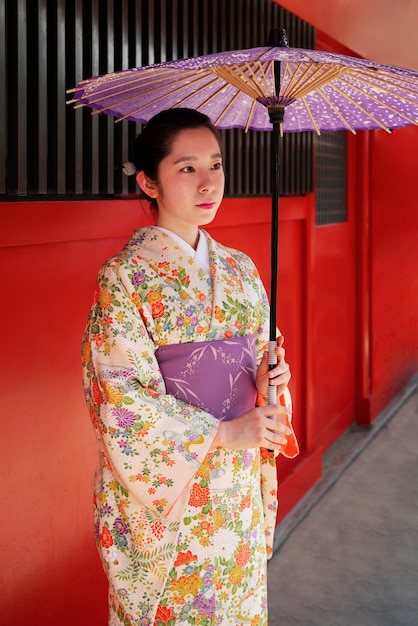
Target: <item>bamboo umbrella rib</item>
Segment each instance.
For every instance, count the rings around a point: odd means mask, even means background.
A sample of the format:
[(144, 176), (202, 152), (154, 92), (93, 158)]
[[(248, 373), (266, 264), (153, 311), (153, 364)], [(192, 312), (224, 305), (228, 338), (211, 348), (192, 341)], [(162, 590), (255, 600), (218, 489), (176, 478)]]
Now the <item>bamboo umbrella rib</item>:
[(216, 126), (220, 123), (222, 119), (233, 105), (240, 94), (239, 90), (229, 102), (228, 104), (221, 113), (213, 124)]
[[(269, 82), (262, 63), (258, 62), (255, 66), (249, 64), (245, 64), (245, 68), (252, 77), (254, 84), (259, 86), (263, 96), (270, 95), (269, 92), (270, 83)], [(267, 68), (273, 65), (273, 62), (267, 63)], [(252, 67), (258, 66), (258, 72)]]
[[(282, 95), (285, 97), (292, 97), (295, 84), (296, 88), (302, 84), (306, 84), (315, 74), (320, 72), (320, 68), (312, 64), (301, 63), (297, 64), (289, 63), (285, 63), (285, 75), (289, 74), (290, 78)], [(285, 84), (284, 79), (282, 84)]]
[(231, 69), (239, 68), (239, 66), (212, 66), (210, 69), (214, 74), (222, 78), (227, 82), (234, 86), (239, 90), (245, 93), (254, 99), (265, 96), (260, 87), (257, 83), (253, 84), (248, 81), (248, 77), (240, 71), (237, 76)]
[[(397, 99), (402, 100), (402, 102), (407, 102), (418, 107), (418, 91), (416, 92), (409, 89), (404, 90), (408, 93), (415, 95), (415, 99), (413, 99), (404, 94), (399, 94), (399, 93), (388, 88), (386, 85), (389, 84), (390, 87), (394, 87), (393, 82), (385, 81), (383, 88), (380, 84), (376, 84), (376, 88), (380, 91)], [(369, 87), (372, 84), (361, 76), (356, 76), (357, 80), (361, 83)], [(369, 97), (372, 97), (370, 93), (368, 92)]]
[[(120, 83), (127, 85), (135, 84), (135, 86), (145, 78), (148, 79), (149, 75), (165, 78), (166, 75), (172, 73), (172, 68), (167, 69), (155, 70), (141, 73), (130, 70), (121, 71), (120, 73), (107, 74), (91, 80), (82, 80), (77, 87), (67, 90), (66, 93), (72, 93), (78, 91), (85, 85), (90, 89), (94, 88), (95, 92), (99, 94), (103, 94), (109, 90), (113, 90), (118, 87)], [(128, 80), (124, 77), (132, 74), (132, 80)], [(191, 75), (195, 73), (190, 71), (189, 71)], [(155, 82), (154, 77), (152, 82)]]
[[(370, 78), (374, 81), (380, 81), (394, 85), (397, 85), (401, 90), (411, 91), (411, 93), (418, 94), (417, 76), (412, 77), (410, 76), (400, 76), (394, 72), (383, 70), (374, 71), (366, 69), (361, 69), (356, 72), (359, 75), (365, 75), (370, 82)], [(407, 86), (411, 86), (411, 89)]]
[(345, 68), (341, 67), (328, 66), (325, 70), (325, 68), (320, 69), (311, 76), (305, 85), (301, 85), (294, 93), (294, 98), (298, 98), (305, 96), (327, 84), (331, 83), (334, 80), (342, 75), (346, 70)]
[[(225, 82), (217, 88), (213, 93), (199, 104), (197, 108), (200, 108), (205, 105), (208, 104), (222, 92), (229, 83)], [(185, 103), (189, 99), (196, 96), (195, 90), (193, 93), (188, 94), (183, 98), (177, 102), (177, 106)], [(212, 78), (212, 79), (206, 86), (210, 84), (218, 82), (218, 77)]]
[[(134, 79), (124, 84), (125, 89), (118, 91), (118, 95), (146, 87), (149, 85), (155, 85), (156, 83), (154, 78), (150, 79), (147, 75), (147, 80), (144, 81), (145, 76), (138, 76)], [(105, 89), (100, 89), (101, 85), (99, 85), (94, 87), (95, 97), (89, 99), (89, 104), (95, 104), (104, 100), (114, 97), (115, 85), (109, 86)], [(173, 83), (177, 82), (173, 76)], [(102, 95), (106, 92), (111, 92), (106, 95)], [(73, 101), (68, 102), (77, 102), (77, 100)], [(83, 104), (79, 105), (83, 107)]]
[[(284, 97), (291, 97), (292, 90), (294, 85), (299, 83), (299, 80), (303, 81), (305, 75), (310, 72), (311, 65), (299, 63), (296, 67), (290, 63), (286, 63), (285, 66), (282, 84), (286, 84), (286, 87), (281, 95)], [(290, 78), (287, 83), (286, 83), (287, 75), (291, 76)], [(303, 67), (305, 68), (303, 71)]]
[(119, 81), (121, 80), (121, 75), (129, 72), (131, 70), (126, 70), (125, 72), (121, 72), (119, 75), (113, 74), (106, 74), (102, 76), (92, 79), (87, 79), (79, 81), (77, 86), (66, 90), (66, 94), (74, 93), (82, 89), (85, 84), (88, 87), (94, 86), (96, 88), (101, 85), (104, 84), (108, 85), (112, 80)]
[(272, 95), (271, 82), (268, 77), (270, 72), (271, 75), (273, 75), (273, 61), (271, 61), (260, 67), (260, 70), (262, 73), (265, 86), (265, 90), (267, 94), (271, 91)]
[(346, 72), (346, 68), (340, 67), (328, 66), (325, 72), (320, 70), (315, 72), (309, 77), (309, 81), (305, 81), (305, 84), (297, 84), (296, 88), (287, 96), (295, 99), (299, 99), (320, 88), (320, 87), (329, 83)]
[[(140, 112), (146, 108), (154, 105), (158, 103), (166, 98), (166, 94), (165, 93), (151, 100), (148, 100), (147, 103), (132, 110), (117, 119), (116, 122), (120, 122)], [(188, 99), (196, 95), (196, 91), (191, 92), (193, 93), (188, 94), (184, 97), (176, 102), (177, 107), (178, 106), (185, 102)], [(211, 82), (204, 84), (206, 88), (209, 84), (216, 83), (216, 79), (212, 78)], [(175, 93), (181, 91), (183, 87), (179, 87), (170, 93)], [(213, 92), (215, 93), (206, 100), (209, 101), (215, 96), (217, 92)], [(226, 86), (224, 85), (218, 89), (218, 93)], [(203, 106), (205, 102), (199, 104), (198, 108)], [(179, 81), (175, 81), (176, 85)], [(102, 112), (103, 110), (97, 111)]]
[[(257, 99), (258, 97), (262, 97), (266, 95), (257, 80), (251, 81), (248, 76), (239, 69), (239, 66), (221, 66), (220, 68), (216, 67), (216, 74), (227, 82), (241, 91), (245, 93), (253, 99)], [(238, 69), (238, 73), (234, 72)]]
[(390, 105), (384, 101), (372, 95), (368, 92), (347, 81), (346, 81), (349, 86), (363, 95), (365, 95), (370, 99), (382, 106), (387, 110), (390, 110), (412, 124), (417, 125), (418, 123), (418, 119), (414, 119), (407, 115), (403, 113), (398, 109)]
[[(254, 87), (258, 92), (258, 96), (266, 94), (263, 90), (263, 86), (256, 73), (253, 66), (248, 64), (243, 64), (241, 65), (231, 66), (234, 71), (234, 76), (238, 76), (245, 84), (250, 86), (250, 89)], [(240, 86), (240, 83), (233, 84), (242, 91), (244, 91)]]
[[(263, 86), (256, 73), (255, 70), (256, 65), (253, 66), (248, 64), (239, 64), (241, 65), (227, 66), (232, 68), (234, 76), (238, 76), (245, 84), (250, 86), (250, 88), (254, 87), (258, 92), (258, 98), (260, 95), (264, 95)], [(241, 86), (241, 82), (233, 83), (229, 79), (230, 84), (232, 84), (242, 91), (244, 91)]]
[[(283, 75), (281, 78), (281, 86), (282, 88), (284, 84), (288, 84), (287, 83), (286, 81), (290, 82), (287, 78), (288, 68), (289, 64), (285, 62), (284, 66)], [(285, 96), (286, 94), (286, 87), (284, 91), (285, 92), (281, 95)]]
[(354, 72), (352, 70), (349, 72), (354, 74), (360, 80), (367, 83), (367, 84), (386, 85), (397, 88), (403, 92), (409, 93), (418, 96), (418, 86), (417, 79), (414, 80), (410, 79), (402, 79), (395, 74), (388, 72), (372, 72), (365, 70)]
[(318, 92), (320, 93), (323, 98), (328, 104), (345, 125), (347, 129), (351, 131), (355, 136), (356, 132), (352, 127), (347, 120), (343, 115), (338, 109), (333, 102), (329, 99), (327, 95), (322, 88), (319, 88)]
[(253, 117), (255, 107), (257, 103), (257, 101), (255, 100), (253, 100), (250, 111), (247, 118), (247, 122), (245, 128), (245, 133), (247, 133), (249, 129), (250, 124)]
[[(134, 92), (133, 98), (117, 101), (120, 102), (126, 102), (137, 97), (136, 93), (139, 87), (143, 91), (149, 86), (154, 87), (146, 93), (151, 93), (159, 89), (169, 87), (172, 85), (178, 85), (178, 76), (176, 73), (170, 72), (169, 76), (169, 80), (161, 84), (158, 83), (152, 78), (147, 77), (147, 80), (144, 80), (144, 76), (140, 77), (133, 85), (133, 81), (127, 89), (125, 89), (118, 91), (118, 95), (128, 94), (126, 93)], [(114, 92), (110, 93), (105, 96), (102, 96), (103, 91), (97, 93), (94, 98), (89, 99), (88, 105), (93, 105), (98, 102), (102, 102), (115, 96)], [(191, 80), (187, 85), (192, 85), (200, 81), (205, 78), (210, 78), (210, 74), (202, 74), (197, 77), (196, 78), (194, 73), (190, 73), (190, 76), (194, 76), (194, 80)], [(100, 112), (108, 109), (110, 107), (102, 107)], [(84, 106), (84, 102), (78, 105), (80, 106)]]
[[(113, 108), (117, 104), (118, 106), (127, 104), (129, 102), (138, 100), (138, 96), (135, 92), (135, 94), (128, 98), (118, 100), (118, 103), (113, 102), (108, 106), (103, 107), (92, 113), (102, 113)], [(163, 94), (152, 99), (148, 99), (147, 103), (130, 112), (119, 118), (119, 122), (125, 119), (131, 115), (142, 110), (147, 106), (152, 105), (158, 102), (162, 99), (166, 97), (165, 91)], [(166, 83), (163, 85), (156, 86), (145, 93), (149, 96), (156, 93), (162, 88), (166, 88), (171, 86), (178, 85), (178, 80), (173, 79), (171, 82)], [(181, 90), (183, 87), (178, 87), (170, 92), (173, 94)], [(192, 85), (196, 82), (200, 82), (197, 80), (190, 83)], [(146, 86), (145, 84), (140, 87)]]
[(361, 105), (357, 102), (350, 96), (342, 90), (336, 85), (330, 85), (330, 87), (339, 93), (343, 98), (347, 100), (361, 111), (368, 117), (374, 121), (380, 127), (387, 132), (391, 132), (390, 129), (375, 116), (368, 111)]
[[(284, 66), (283, 73), (283, 74), (281, 78), (281, 87), (280, 94), (278, 94), (282, 97), (287, 97), (289, 91), (291, 87), (290, 86), (292, 83), (292, 76), (289, 69), (290, 65), (289, 63), (284, 63), (283, 68)], [(287, 85), (286, 86), (283, 90), (283, 85)], [(290, 76), (290, 78), (288, 78), (288, 73)]]
[[(403, 94), (407, 94), (415, 98), (418, 98), (418, 79), (414, 82), (407, 81), (401, 82), (397, 77), (393, 78), (389, 76), (385, 77), (378, 75), (380, 76), (375, 77), (375, 81), (379, 84), (388, 85), (399, 90)], [(361, 74), (361, 78), (363, 79), (363, 74)]]
[[(123, 83), (124, 89), (117, 93), (123, 93), (145, 87), (149, 85), (154, 85), (159, 81), (164, 81), (171, 78), (173, 82), (178, 82), (179, 70), (168, 69), (166, 69), (138, 74), (128, 81), (121, 81), (120, 76), (113, 75), (116, 80), (109, 80), (104, 82), (99, 79), (95, 82), (90, 83), (89, 92), (93, 87), (95, 94), (95, 98), (88, 101), (93, 104), (99, 101), (104, 100), (114, 95), (114, 90), (119, 88), (119, 84)], [(203, 76), (210, 76), (209, 72), (204, 73), (200, 71), (200, 76), (197, 77), (195, 71), (185, 70), (182, 75), (184, 80), (190, 77), (197, 81)], [(69, 91), (77, 91), (77, 88)], [(105, 95), (103, 95), (107, 92), (112, 92)], [(129, 69), (126, 74), (130, 71)]]
[[(121, 121), (131, 115), (144, 109), (145, 107), (156, 103), (166, 96), (165, 92), (160, 96), (158, 96), (153, 99), (148, 99), (147, 103), (128, 113), (119, 119)], [(202, 78), (209, 79), (209, 81), (204, 83), (202, 87), (197, 86), (194, 92), (203, 88), (206, 88), (216, 81), (213, 77), (205, 75), (207, 76), (201, 76), (193, 81), (190, 81), (187, 85), (189, 88), (201, 82)], [(178, 79), (173, 78), (172, 82), (167, 82), (163, 85), (159, 85), (145, 92), (148, 96), (155, 94), (162, 88), (166, 89), (168, 87), (178, 85)], [(131, 101), (134, 101), (138, 99), (138, 95), (134, 93), (130, 98), (122, 99), (117, 102), (117, 105), (125, 104)], [(115, 103), (114, 102), (108, 106), (100, 108), (92, 113), (101, 113), (114, 107)], [(181, 85), (171, 91), (171, 95), (177, 93), (184, 89), (184, 85)], [(146, 84), (140, 86), (143, 88), (147, 86)]]
[(321, 134), (319, 128), (313, 115), (309, 105), (304, 96), (303, 95), (301, 99), (306, 109), (311, 120), (313, 126), (318, 136)]

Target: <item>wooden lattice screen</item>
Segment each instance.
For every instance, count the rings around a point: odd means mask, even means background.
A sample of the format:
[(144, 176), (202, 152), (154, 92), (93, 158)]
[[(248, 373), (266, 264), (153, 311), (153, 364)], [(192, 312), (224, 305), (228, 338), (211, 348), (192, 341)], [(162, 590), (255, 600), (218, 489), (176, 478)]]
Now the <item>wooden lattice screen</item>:
[[(291, 46), (315, 48), (314, 28), (268, 0), (0, 0), (0, 111), (2, 122), (0, 126), (0, 198), (7, 200), (22, 196), (50, 198), (108, 196), (135, 192), (135, 181), (124, 176), (119, 168), (129, 156), (129, 148), (140, 127), (131, 122), (114, 123), (113, 117), (92, 116), (88, 110), (76, 110), (66, 105), (66, 89), (73, 87), (82, 78), (161, 61), (233, 49), (265, 45), (271, 28), (285, 27)], [(232, 130), (223, 132), (226, 150), (227, 196), (270, 195), (270, 133)], [(281, 194), (305, 193), (313, 189), (313, 138), (311, 133), (285, 135), (281, 181)]]

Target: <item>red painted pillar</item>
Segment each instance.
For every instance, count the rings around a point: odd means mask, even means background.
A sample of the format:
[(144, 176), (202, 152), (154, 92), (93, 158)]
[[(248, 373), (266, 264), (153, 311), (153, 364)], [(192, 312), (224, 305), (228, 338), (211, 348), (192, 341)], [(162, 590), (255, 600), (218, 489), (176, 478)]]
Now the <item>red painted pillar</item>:
[(370, 405), (372, 370), (371, 330), (371, 238), (370, 161), (370, 131), (359, 132), (353, 143), (352, 156), (349, 167), (349, 180), (353, 183), (348, 186), (352, 191), (352, 200), (355, 204), (356, 234), (355, 254), (356, 268), (356, 354), (355, 363), (356, 367), (355, 378), (356, 391), (355, 406), (355, 421), (360, 425), (370, 425)]

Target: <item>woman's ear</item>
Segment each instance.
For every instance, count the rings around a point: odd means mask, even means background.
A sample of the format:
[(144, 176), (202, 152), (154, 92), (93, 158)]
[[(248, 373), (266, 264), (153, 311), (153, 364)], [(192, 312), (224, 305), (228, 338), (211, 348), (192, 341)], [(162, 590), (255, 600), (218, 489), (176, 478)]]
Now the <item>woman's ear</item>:
[(147, 176), (142, 170), (137, 173), (136, 180), (138, 185), (145, 195), (149, 197), (155, 199), (158, 195), (158, 185)]

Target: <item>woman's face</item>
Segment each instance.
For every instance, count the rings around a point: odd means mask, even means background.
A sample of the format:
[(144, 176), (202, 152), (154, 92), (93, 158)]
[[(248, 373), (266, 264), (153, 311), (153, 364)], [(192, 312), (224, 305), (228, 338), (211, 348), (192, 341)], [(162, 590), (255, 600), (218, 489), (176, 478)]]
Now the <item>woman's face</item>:
[(220, 147), (214, 134), (206, 127), (201, 128), (180, 130), (173, 141), (170, 154), (161, 161), (159, 166), (158, 181), (152, 184), (152, 188), (143, 188), (140, 179), (137, 180), (146, 193), (157, 201), (158, 207), (157, 225), (164, 227), (174, 232), (188, 241), (192, 239), (192, 246), (196, 241), (198, 227), (209, 223), (214, 219), (223, 197), (225, 181)]

